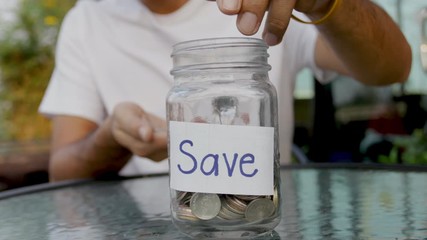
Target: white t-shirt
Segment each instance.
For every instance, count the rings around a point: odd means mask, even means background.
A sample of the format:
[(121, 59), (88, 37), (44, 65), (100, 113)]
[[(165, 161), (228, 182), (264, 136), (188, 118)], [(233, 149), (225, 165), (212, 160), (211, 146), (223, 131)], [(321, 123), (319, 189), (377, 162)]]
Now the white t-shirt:
[[(165, 119), (166, 114), (165, 103), (166, 96), (174, 79), (169, 73), (172, 67), (172, 46), (178, 42), (203, 38), (244, 36), (237, 30), (235, 16), (228, 16), (221, 13), (214, 2), (199, 0), (191, 0), (176, 12), (166, 15), (153, 14), (138, 0), (105, 0), (101, 1), (79, 1), (73, 9), (69, 12), (64, 20), (58, 40), (55, 69), (41, 105), (39, 111), (49, 116), (61, 114), (81, 117), (100, 124), (112, 111), (115, 105), (126, 100), (140, 104), (143, 109)], [(314, 61), (314, 49), (317, 33), (314, 27), (305, 25), (291, 21), (283, 41), (280, 45), (269, 48), (269, 62), (273, 69), (269, 73), (270, 79), (276, 87), (279, 100), (279, 131), (281, 162), (288, 163), (290, 158), (290, 148), (293, 132), (293, 99), (294, 81), (298, 72), (305, 67), (311, 68), (319, 80), (325, 79), (325, 73), (316, 68)], [(134, 156), (121, 172), (122, 175), (166, 172), (168, 168), (167, 160), (158, 163), (142, 158)], [(261, 30), (254, 37), (260, 38)]]

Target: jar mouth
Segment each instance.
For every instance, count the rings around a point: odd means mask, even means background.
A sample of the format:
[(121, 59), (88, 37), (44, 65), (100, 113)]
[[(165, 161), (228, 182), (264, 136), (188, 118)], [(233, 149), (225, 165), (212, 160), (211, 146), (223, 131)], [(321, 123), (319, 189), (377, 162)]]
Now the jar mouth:
[(268, 49), (268, 45), (261, 39), (248, 37), (225, 37), (223, 38), (215, 38), (199, 39), (186, 41), (178, 43), (173, 46), (173, 52), (171, 56), (178, 54), (182, 51), (187, 51), (200, 49), (211, 48), (221, 48), (242, 46), (249, 47), (255, 47)]
[(224, 38), (212, 38), (192, 40), (178, 43), (173, 46), (173, 51), (171, 55), (174, 67), (171, 71), (172, 76), (173, 75), (183, 71), (205, 71), (211, 69), (221, 69), (230, 68), (239, 69), (249, 68), (258, 69), (262, 71), (269, 71), (271, 68), (267, 61), (269, 55), (267, 52), (268, 46), (262, 39), (246, 37), (226, 37)]

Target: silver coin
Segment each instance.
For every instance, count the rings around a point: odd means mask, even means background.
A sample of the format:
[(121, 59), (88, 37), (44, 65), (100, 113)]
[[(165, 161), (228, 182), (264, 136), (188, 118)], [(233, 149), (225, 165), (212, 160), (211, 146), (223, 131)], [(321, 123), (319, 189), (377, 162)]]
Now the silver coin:
[(248, 221), (256, 221), (261, 220), (270, 216), (275, 212), (275, 206), (272, 200), (267, 198), (259, 198), (250, 202), (247, 207), (245, 212), (245, 216)]
[(264, 196), (256, 195), (235, 195), (235, 197), (245, 201), (252, 201), (261, 197), (262, 197)]
[(247, 203), (244, 201), (236, 197), (231, 195), (227, 195), (225, 199), (226, 199), (226, 203), (230, 208), (230, 210), (236, 213), (244, 215), (242, 214), (244, 214), (247, 207)]
[(184, 205), (189, 206), (191, 197), (192, 197), (193, 193), (188, 192), (183, 198), (180, 203)]
[(228, 220), (240, 219), (244, 218), (244, 213), (238, 213), (234, 211), (226, 199), (223, 199), (221, 200), (222, 204), (219, 214), (216, 216), (221, 219)]
[(181, 191), (176, 191), (176, 200), (179, 202), (181, 202), (187, 194), (187, 192)]
[(208, 220), (213, 218), (217, 216), (221, 208), (221, 201), (218, 195), (217, 194), (203, 193), (194, 193), (190, 200), (190, 207), (194, 216), (198, 217), (200, 219), (204, 220)]
[(182, 205), (178, 207), (176, 211), (177, 218), (184, 220), (197, 221), (199, 221), (199, 219), (192, 214), (192, 210), (189, 207), (183, 206)]

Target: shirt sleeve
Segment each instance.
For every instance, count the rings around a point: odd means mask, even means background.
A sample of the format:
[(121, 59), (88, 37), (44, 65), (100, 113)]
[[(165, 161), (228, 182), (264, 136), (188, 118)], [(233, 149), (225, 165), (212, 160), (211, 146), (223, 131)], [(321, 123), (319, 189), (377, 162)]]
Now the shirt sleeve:
[[(291, 20), (290, 28), (299, 28), (299, 31), (292, 31), (294, 35), (295, 33), (300, 35), (300, 36), (293, 38), (296, 43), (298, 51), (295, 55), (296, 59), (299, 63), (298, 65), (304, 68), (309, 68), (317, 80), (322, 83), (327, 83), (333, 80), (337, 75), (335, 72), (322, 69), (317, 66), (315, 62), (315, 49), (317, 40), (319, 33), (317, 29), (312, 25), (304, 24)], [(310, 21), (307, 16), (298, 12), (294, 11), (294, 14), (300, 18), (306, 21)]]
[(61, 27), (56, 48), (55, 63), (55, 67), (48, 86), (39, 108), (40, 113), (49, 117), (56, 115), (70, 115), (84, 118), (99, 124), (106, 117), (106, 111), (91, 71), (86, 51), (87, 47), (84, 40), (85, 25), (86, 25), (84, 12), (77, 5), (68, 12)]

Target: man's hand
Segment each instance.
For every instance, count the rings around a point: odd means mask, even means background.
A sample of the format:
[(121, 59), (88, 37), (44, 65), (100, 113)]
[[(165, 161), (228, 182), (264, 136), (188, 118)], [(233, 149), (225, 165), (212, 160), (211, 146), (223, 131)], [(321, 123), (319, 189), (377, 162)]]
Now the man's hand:
[(159, 161), (167, 157), (166, 125), (165, 121), (143, 111), (138, 105), (130, 103), (121, 103), (116, 106), (112, 114), (103, 122), (99, 125), (93, 122), (83, 118), (72, 116), (63, 115), (55, 116), (53, 120), (53, 131), (50, 164), (50, 177), (51, 181), (55, 181), (68, 179), (102, 177), (117, 174), (128, 161), (133, 154), (149, 158), (155, 161)]
[[(267, 10), (268, 11), (263, 32), (263, 37), (266, 43), (271, 46), (281, 42), (290, 20), (294, 9), (307, 15), (313, 22), (327, 16), (334, 5), (333, 12), (328, 16), (326, 20), (316, 26), (320, 33), (315, 48), (315, 59), (316, 65), (323, 69), (330, 70), (350, 76), (364, 84), (382, 86), (393, 83), (406, 82), (411, 68), (412, 56), (410, 47), (405, 37), (391, 17), (380, 7), (370, 0), (216, 0), (219, 8), (226, 15), (237, 15), (237, 26), (240, 32), (246, 35), (252, 35), (257, 32)], [(341, 1), (335, 6), (335, 1)]]
[(146, 112), (135, 103), (119, 103), (115, 108), (112, 115), (111, 131), (113, 136), (117, 143), (130, 150), (133, 154), (149, 158), (155, 161), (159, 161), (165, 159), (167, 156), (167, 139), (166, 124), (165, 120), (159, 118)]
[(224, 14), (231, 15), (238, 15), (237, 20), (237, 27), (242, 34), (249, 35), (254, 35), (258, 30), (266, 12), (268, 10), (266, 22), (262, 35), (267, 44), (271, 46), (275, 45), (281, 42), (290, 21), (293, 9), (302, 12), (314, 17), (320, 16), (319, 18), (326, 13), (333, 2), (333, 0), (217, 0), (218, 7)]

